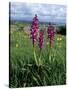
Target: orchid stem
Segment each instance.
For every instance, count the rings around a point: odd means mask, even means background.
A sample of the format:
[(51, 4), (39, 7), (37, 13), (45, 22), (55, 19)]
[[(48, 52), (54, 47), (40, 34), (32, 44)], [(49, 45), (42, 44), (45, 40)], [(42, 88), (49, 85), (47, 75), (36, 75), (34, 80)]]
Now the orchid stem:
[(51, 63), (51, 44), (50, 47), (49, 56), (49, 60)]
[(34, 55), (34, 59), (37, 66), (38, 66), (37, 55), (36, 57), (35, 47), (33, 47)]

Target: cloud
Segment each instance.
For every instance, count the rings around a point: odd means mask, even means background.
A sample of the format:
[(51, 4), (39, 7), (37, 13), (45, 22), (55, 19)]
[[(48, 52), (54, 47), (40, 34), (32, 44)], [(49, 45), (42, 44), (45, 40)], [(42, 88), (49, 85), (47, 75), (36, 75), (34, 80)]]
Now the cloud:
[(66, 20), (66, 6), (62, 5), (56, 5), (50, 4), (46, 4), (34, 3), (36, 4), (32, 3), (23, 3), (19, 2), (21, 3), (17, 2), (11, 2), (10, 11), (11, 11), (10, 15), (11, 19), (16, 19), (20, 20), (18, 19), (23, 20), (32, 20), (32, 18), (33, 18), (35, 14), (37, 14), (40, 21), (50, 21), (61, 22), (65, 22)]

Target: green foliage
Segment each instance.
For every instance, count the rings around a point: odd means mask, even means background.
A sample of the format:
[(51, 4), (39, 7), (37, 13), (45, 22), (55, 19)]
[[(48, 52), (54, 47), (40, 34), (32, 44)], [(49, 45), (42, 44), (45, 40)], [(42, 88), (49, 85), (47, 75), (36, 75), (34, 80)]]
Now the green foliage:
[[(66, 65), (65, 56), (66, 58), (65, 54), (66, 50), (65, 52), (65, 36), (60, 35), (62, 39), (63, 40), (57, 40), (58, 37), (59, 39), (59, 35), (56, 35), (55, 38), (54, 48), (52, 50), (52, 57), (50, 61), (49, 60), (49, 54), (50, 50), (47, 38), (45, 41), (45, 45), (44, 48), (41, 53), (41, 65), (36, 65), (36, 63), (34, 59), (33, 52), (33, 48), (32, 43), (29, 36), (28, 36), (22, 31), (12, 31), (14, 32), (9, 32), (11, 33), (10, 36), (10, 70), (9, 77), (10, 75), (9, 85), (11, 88), (22, 87), (29, 87), (38, 86), (55, 85), (61, 85), (66, 84)], [(40, 51), (39, 53), (39, 49), (37, 45), (35, 46), (37, 55), (36, 57), (38, 58)]]

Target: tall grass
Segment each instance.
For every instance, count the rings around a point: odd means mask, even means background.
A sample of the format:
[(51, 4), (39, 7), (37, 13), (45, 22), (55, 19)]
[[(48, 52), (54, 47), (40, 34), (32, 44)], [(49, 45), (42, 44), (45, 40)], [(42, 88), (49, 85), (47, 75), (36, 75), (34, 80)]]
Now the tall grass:
[[(66, 60), (65, 51), (66, 53), (65, 48), (66, 50), (65, 43), (65, 36), (60, 35), (56, 35), (55, 38), (54, 48), (52, 49), (53, 55), (51, 59), (51, 61), (49, 61), (49, 44), (47, 38), (45, 41), (45, 46), (42, 51), (41, 60), (41, 65), (39, 66), (36, 65), (33, 54), (33, 50), (32, 43), (28, 35), (27, 35), (22, 31), (13, 31), (10, 35), (10, 70), (9, 77), (10, 75), (9, 82), (9, 86), (14, 88), (19, 87), (29, 87), (38, 86), (55, 85), (61, 85), (66, 84), (66, 62), (65, 58)], [(39, 54), (39, 49), (37, 45), (36, 44), (36, 48), (37, 58)], [(56, 39), (58, 38), (60, 37), (63, 39), (61, 40)]]

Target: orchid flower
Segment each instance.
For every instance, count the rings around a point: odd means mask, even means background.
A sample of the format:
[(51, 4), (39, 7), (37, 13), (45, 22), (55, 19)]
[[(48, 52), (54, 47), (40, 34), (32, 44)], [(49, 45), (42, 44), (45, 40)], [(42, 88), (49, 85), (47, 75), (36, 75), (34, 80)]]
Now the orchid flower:
[(47, 30), (49, 42), (50, 42), (50, 46), (52, 46), (54, 39), (55, 31), (54, 30), (54, 26), (50, 23), (49, 22), (48, 30)]
[(31, 29), (30, 28), (31, 32), (30, 35), (31, 33), (31, 37), (33, 44), (33, 48), (34, 46), (34, 45), (37, 39), (37, 34), (39, 26), (38, 23), (39, 25), (39, 20), (38, 19), (36, 14), (35, 17), (34, 17), (32, 22)]

